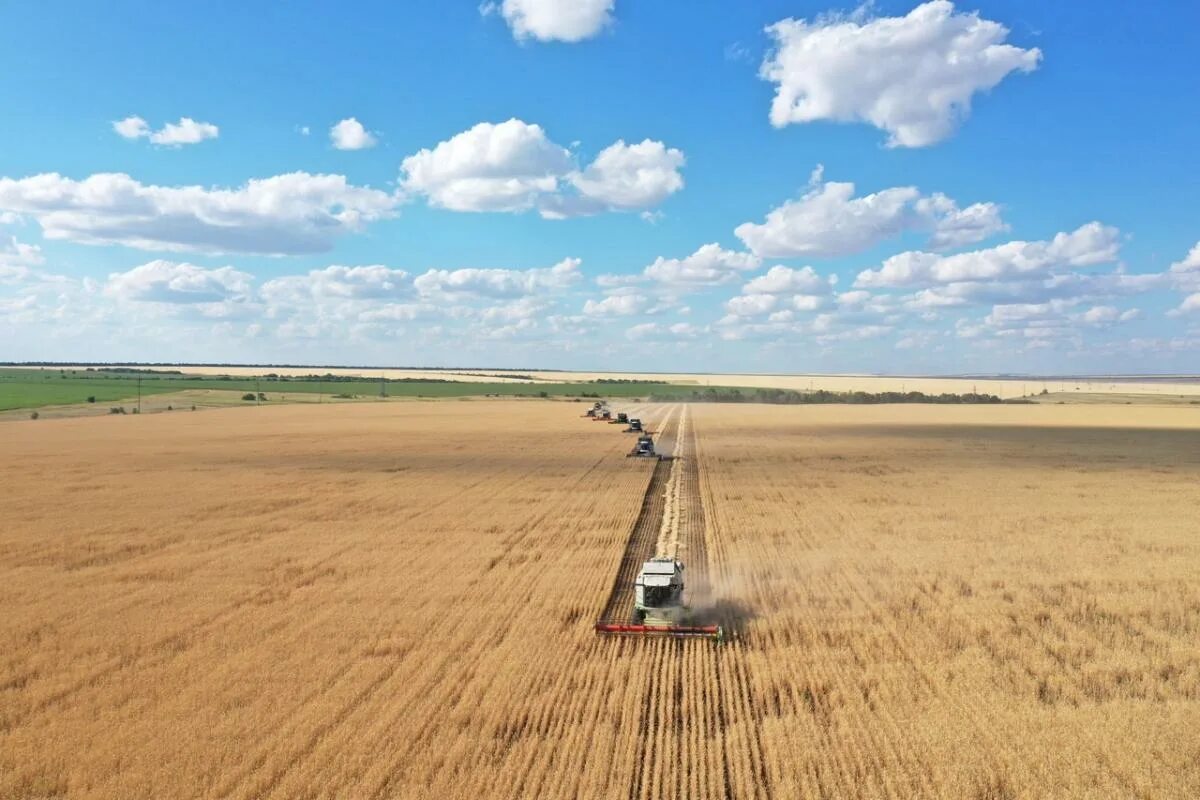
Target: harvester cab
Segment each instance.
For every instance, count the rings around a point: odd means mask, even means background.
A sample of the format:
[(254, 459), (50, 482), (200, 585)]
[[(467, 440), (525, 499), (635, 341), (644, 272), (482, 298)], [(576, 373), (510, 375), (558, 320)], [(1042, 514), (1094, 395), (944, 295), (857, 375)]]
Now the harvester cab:
[(686, 612), (683, 602), (683, 565), (672, 558), (655, 557), (645, 562), (635, 581), (635, 600), (632, 623), (653, 626), (660, 625), (667, 626), (678, 625), (683, 622)]
[(605, 408), (597, 412), (596, 419), (600, 419), (606, 421), (610, 421), (612, 417), (612, 413), (609, 409)]
[(627, 412), (619, 412), (615, 415), (615, 419), (610, 421), (614, 424), (627, 424), (629, 420)]
[(634, 448), (627, 454), (631, 457), (657, 457), (654, 447), (653, 438), (647, 434), (643, 434), (639, 436)]
[(628, 420), (628, 426), (623, 432), (630, 432), (641, 433), (644, 431), (642, 423), (639, 418), (632, 418)]
[(590, 418), (594, 418), (596, 414), (596, 408), (589, 408), (583, 416)]

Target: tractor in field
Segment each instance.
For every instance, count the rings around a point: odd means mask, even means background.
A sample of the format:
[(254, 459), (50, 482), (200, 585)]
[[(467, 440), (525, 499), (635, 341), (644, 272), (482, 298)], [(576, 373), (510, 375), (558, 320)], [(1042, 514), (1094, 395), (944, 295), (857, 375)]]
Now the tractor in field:
[(638, 438), (632, 450), (628, 453), (628, 457), (654, 458), (658, 458), (654, 445), (653, 438), (647, 434), (642, 434)]
[(599, 622), (595, 626), (596, 632), (632, 635), (664, 635), (676, 637), (699, 637), (715, 639), (719, 642), (723, 639), (723, 629), (718, 625), (699, 625), (689, 624), (693, 616), (690, 608), (684, 604), (683, 564), (674, 558), (656, 556), (645, 562), (634, 583), (635, 596), (631, 621), (627, 624)]
[(630, 418), (628, 421), (628, 427), (622, 432), (631, 433), (643, 433), (644, 431), (641, 419), (639, 418)]

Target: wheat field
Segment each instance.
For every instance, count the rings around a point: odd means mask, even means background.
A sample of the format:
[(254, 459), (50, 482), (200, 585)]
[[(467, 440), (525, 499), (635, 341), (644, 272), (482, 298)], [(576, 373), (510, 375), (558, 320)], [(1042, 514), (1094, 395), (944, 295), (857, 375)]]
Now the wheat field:
[[(858, 407), (673, 406), (631, 408), (660, 429), (660, 447), (679, 454), (663, 503), (644, 496), (659, 466), (623, 456), (633, 438), (579, 417), (581, 404), (525, 400), (242, 408), (183, 414), (3, 423), (0, 443), (0, 797), (703, 798), (1200, 797), (1200, 540), (1200, 411), (1128, 406)], [(729, 642), (609, 639), (593, 634), (641, 514), (667, 508), (660, 536), (687, 563), (692, 602), (731, 631)]]

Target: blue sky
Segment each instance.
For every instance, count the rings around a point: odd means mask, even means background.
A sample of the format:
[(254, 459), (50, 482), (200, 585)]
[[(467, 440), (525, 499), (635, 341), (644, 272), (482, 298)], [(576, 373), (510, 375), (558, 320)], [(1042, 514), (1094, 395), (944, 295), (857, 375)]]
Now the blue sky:
[(1193, 56), (1200, 9), (1194, 4), (996, 2), (850, 5), (703, 0), (500, 0), (493, 2), (328, 5), (8, 4), (0, 12), (0, 95), (8, 112), (0, 129), (0, 359), (265, 362), (729, 371), (1024, 372), (1194, 372), (1200, 341), (1199, 74)]

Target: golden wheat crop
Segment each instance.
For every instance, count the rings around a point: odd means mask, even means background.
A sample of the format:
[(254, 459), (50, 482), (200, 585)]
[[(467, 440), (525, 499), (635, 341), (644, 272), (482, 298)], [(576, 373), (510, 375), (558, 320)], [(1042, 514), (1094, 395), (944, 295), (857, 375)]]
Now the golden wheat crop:
[(661, 539), (686, 561), (693, 603), (733, 631), (732, 642), (608, 639), (593, 634), (656, 466), (623, 456), (634, 438), (581, 418), (581, 403), (490, 401), (253, 408), (166, 415), (4, 423), (0, 444), (0, 797), (304, 797), (405, 798), (1194, 797), (1200, 794), (1200, 546), (1194, 530), (1200, 495), (1200, 415), (1187, 409), (1120, 407), (642, 407), (636, 411), (665, 429), (659, 447), (678, 451)]

